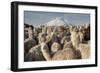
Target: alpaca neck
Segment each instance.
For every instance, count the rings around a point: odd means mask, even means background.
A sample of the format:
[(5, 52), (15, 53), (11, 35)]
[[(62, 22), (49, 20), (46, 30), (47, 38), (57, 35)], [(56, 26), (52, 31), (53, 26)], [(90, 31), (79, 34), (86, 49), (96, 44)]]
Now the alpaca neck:
[(80, 41), (79, 34), (76, 32), (72, 32), (71, 36), (71, 40), (73, 45), (76, 49), (79, 47)]
[(47, 47), (46, 43), (41, 43), (41, 50), (44, 57), (47, 61), (51, 60), (51, 58), (48, 46)]

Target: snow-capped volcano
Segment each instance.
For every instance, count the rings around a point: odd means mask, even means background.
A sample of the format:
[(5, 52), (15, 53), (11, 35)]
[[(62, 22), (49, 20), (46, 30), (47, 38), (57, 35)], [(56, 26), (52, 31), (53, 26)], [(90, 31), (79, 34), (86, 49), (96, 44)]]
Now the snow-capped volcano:
[(64, 26), (68, 25), (68, 21), (67, 23), (63, 18), (59, 17), (56, 18), (46, 23), (45, 22), (45, 26)]

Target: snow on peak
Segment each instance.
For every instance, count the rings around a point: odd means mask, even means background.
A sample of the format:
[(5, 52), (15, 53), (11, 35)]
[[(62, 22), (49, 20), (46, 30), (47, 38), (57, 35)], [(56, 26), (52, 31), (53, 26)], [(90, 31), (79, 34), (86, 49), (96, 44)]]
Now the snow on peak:
[(69, 23), (66, 23), (64, 19), (60, 17), (56, 17), (56, 18), (50, 21), (45, 24), (47, 26), (65, 26)]

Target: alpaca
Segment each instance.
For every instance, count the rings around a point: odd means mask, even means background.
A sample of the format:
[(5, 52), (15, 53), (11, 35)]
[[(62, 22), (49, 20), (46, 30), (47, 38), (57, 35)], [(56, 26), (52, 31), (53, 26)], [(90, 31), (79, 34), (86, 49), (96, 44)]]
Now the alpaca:
[(84, 33), (84, 27), (82, 26), (80, 26), (79, 30), (80, 42), (83, 43), (84, 41), (84, 35), (85, 31)]
[(39, 34), (38, 38), (39, 44), (33, 47), (29, 50), (28, 55), (27, 53), (25, 57), (26, 61), (35, 60), (33, 61), (37, 60), (35, 61), (44, 60), (45, 60), (43, 55), (42, 54), (41, 49), (41, 45), (40, 44), (44, 42), (46, 42), (46, 38), (44, 37), (46, 37), (44, 33), (39, 33)]
[(66, 43), (70, 41), (70, 36), (64, 36), (61, 40), (61, 44), (62, 44)]
[(67, 49), (57, 51), (52, 57), (50, 51), (46, 43), (41, 43), (41, 50), (44, 57), (47, 61), (54, 60), (68, 60), (75, 59), (76, 58), (75, 53), (72, 49), (68, 48), (70, 49)]
[(61, 46), (63, 49), (68, 48), (73, 48), (73, 47), (70, 40), (70, 36), (64, 36), (61, 40)]
[(31, 48), (27, 54), (25, 55), (24, 60), (25, 61), (45, 61), (44, 55), (43, 57), (41, 50), (39, 49), (41, 48), (40, 44), (38, 45), (37, 45)]
[(40, 34), (39, 32), (38, 38), (39, 44), (43, 42), (46, 42), (46, 35), (45, 34), (41, 32)]
[[(57, 43), (52, 45), (51, 50), (54, 54), (53, 56), (52, 53), (51, 53), (49, 48), (47, 44), (46, 43), (48, 42), (42, 42), (40, 43), (41, 45), (41, 50), (44, 57), (47, 61), (52, 60), (67, 60), (76, 59), (76, 52), (73, 52), (75, 51), (71, 48), (63, 49), (61, 51), (61, 47), (57, 45), (59, 44)], [(50, 36), (50, 39), (49, 42), (55, 34), (54, 34), (56, 30), (56, 28), (54, 28), (54, 29)], [(57, 46), (54, 46), (55, 45)], [(54, 48), (55, 47), (57, 48)]]
[(72, 43), (75, 48), (78, 47), (78, 46), (80, 42), (80, 37), (77, 31), (77, 28), (73, 27), (70, 27), (70, 29), (71, 37), (70, 35)]
[(47, 34), (47, 28), (45, 27), (42, 28), (42, 33)]
[(80, 51), (83, 59), (87, 59), (90, 58), (90, 44), (79, 44), (79, 47), (78, 48)]
[(24, 52), (25, 54), (28, 53), (29, 49), (36, 45), (37, 43), (35, 39), (33, 39), (27, 38), (29, 39), (25, 39), (24, 44)]
[(86, 41), (90, 40), (90, 25), (86, 25), (85, 30), (85, 36), (84, 37)]
[(80, 42), (79, 34), (74, 27), (72, 30), (72, 27), (70, 32), (71, 34), (71, 39), (73, 46), (77, 49), (75, 50), (79, 50), (81, 52), (82, 58), (83, 59), (88, 59), (90, 56), (90, 45), (89, 44), (85, 44), (84, 42), (84, 44)]
[[(27, 54), (30, 48), (31, 48), (37, 44), (37, 42), (33, 37), (33, 29), (34, 27), (30, 25), (31, 26), (27, 26), (29, 27), (24, 29), (25, 31), (29, 31), (27, 33), (28, 38), (26, 39), (24, 39), (24, 54)], [(24, 33), (25, 33), (25, 32), (24, 31)]]
[(68, 49), (60, 50), (56, 53), (54, 55), (52, 58), (52, 60), (69, 60), (76, 59), (76, 57), (74, 51), (70, 48), (66, 48)]
[(71, 41), (69, 40), (70, 38), (68, 40), (68, 37), (64, 37), (63, 41), (64, 40), (63, 44), (64, 42), (63, 49), (71, 49), (75, 54), (75, 59), (81, 59), (81, 55), (80, 51), (75, 49), (73, 46)]
[(71, 41), (68, 42), (66, 41), (63, 46), (63, 49), (70, 48), (74, 48)]
[(51, 56), (50, 51), (47, 44), (43, 42), (42, 44), (41, 42), (41, 51), (44, 57), (47, 61), (51, 60)]
[(52, 27), (50, 25), (47, 29), (47, 33), (48, 35), (52, 33)]
[(34, 28), (33, 32), (35, 37), (39, 36), (38, 35), (38, 33), (39, 33), (37, 28)]
[[(39, 33), (38, 40), (39, 38), (39, 44), (42, 44), (40, 48), (39, 47), (39, 51), (40, 49), (44, 44), (43, 43), (47, 44), (44, 46), (44, 49), (41, 50), (44, 57), (46, 60), (50, 60), (50, 55), (51, 57), (50, 53), (49, 55), (47, 54), (51, 52), (49, 52), (49, 49), (47, 45), (48, 41), (49, 43), (51, 39), (53, 36), (53, 31), (50, 36), (50, 40), (49, 41), (47, 40), (46, 39), (46, 35), (43, 33)], [(39, 46), (34, 46), (36, 47), (31, 48), (29, 52), (32, 53), (33, 53), (34, 49), (35, 48)], [(46, 53), (45, 54), (45, 52), (46, 52)], [(44, 56), (44, 55), (45, 55), (46, 56)]]
[(33, 37), (33, 28), (30, 26), (28, 29), (28, 38), (32, 39)]
[(49, 33), (46, 37), (46, 42), (50, 48), (51, 46), (53, 43), (53, 42), (57, 42), (60, 43), (59, 37), (57, 36), (56, 32), (57, 28), (55, 26), (53, 30), (50, 35)]

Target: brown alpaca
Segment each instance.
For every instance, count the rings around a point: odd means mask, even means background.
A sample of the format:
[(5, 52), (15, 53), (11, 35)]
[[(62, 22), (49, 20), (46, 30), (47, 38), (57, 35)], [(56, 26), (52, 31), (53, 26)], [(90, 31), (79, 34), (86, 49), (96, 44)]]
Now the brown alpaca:
[(32, 47), (29, 51), (24, 57), (25, 57), (24, 60), (25, 61), (45, 61), (45, 59), (40, 49), (42, 47), (39, 45), (35, 45), (37, 46)]
[(29, 38), (25, 40), (24, 43), (24, 54), (27, 54), (30, 49), (31, 48), (35, 46), (36, 45), (36, 41), (33, 39), (29, 39)]
[(85, 28), (85, 36), (84, 36), (86, 41), (90, 40), (90, 25), (87, 25)]

